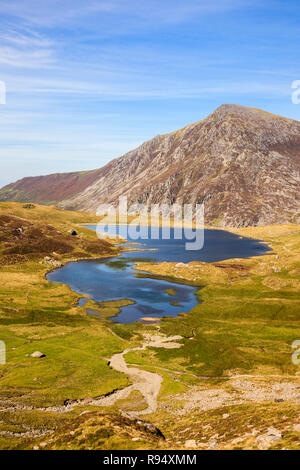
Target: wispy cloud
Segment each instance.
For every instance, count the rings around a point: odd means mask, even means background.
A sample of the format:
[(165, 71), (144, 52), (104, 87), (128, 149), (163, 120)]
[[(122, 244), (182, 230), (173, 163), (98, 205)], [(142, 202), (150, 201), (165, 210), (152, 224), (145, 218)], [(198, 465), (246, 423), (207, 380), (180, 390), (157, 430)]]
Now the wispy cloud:
[[(1, 171), (10, 176), (16, 161), (25, 163), (18, 165), (18, 176), (41, 173), (98, 167), (158, 133), (168, 132), (203, 117), (223, 102), (233, 102), (267, 108), (271, 111), (285, 113), (279, 108), (289, 108), (290, 81), (298, 79), (297, 44), (299, 33), (295, 12), (299, 11), (299, 2), (292, 0), (293, 5), (285, 19), (285, 28), (281, 27), (282, 17), (279, 13), (287, 9), (283, 0), (276, 2), (276, 8), (268, 2), (254, 0), (63, 0), (0, 0), (0, 80), (5, 81), (7, 92), (6, 106), (0, 106)], [(287, 112), (295, 117), (296, 106)]]
[(0, 49), (0, 63), (11, 67), (26, 68), (33, 68), (50, 67), (54, 65), (54, 60), (52, 51), (48, 50), (34, 50), (22, 51), (15, 48), (6, 46), (7, 47), (2, 46)]
[(87, 0), (84, 2), (81, 0), (64, 0), (63, 4), (60, 0), (45, 0), (42, 2), (38, 0), (20, 0), (10, 1), (2, 0), (0, 6), (0, 12), (9, 16), (19, 18), (38, 26), (50, 26), (54, 24), (68, 23), (77, 18), (82, 18), (92, 14), (110, 12), (115, 10), (119, 4), (119, 0), (97, 0)]
[(10, 43), (17, 46), (22, 47), (30, 48), (32, 47), (45, 48), (53, 46), (54, 42), (42, 36), (37, 32), (31, 29), (27, 28), (21, 28), (21, 31), (16, 29), (5, 30), (4, 32), (0, 33), (1, 40), (6, 43)]
[(0, 64), (11, 67), (24, 68), (31, 68), (52, 67), (55, 61), (54, 52), (54, 42), (42, 36), (34, 30), (24, 29), (20, 26), (20, 30), (14, 29), (8, 29), (0, 31), (0, 37), (2, 45), (0, 47)]
[[(51, 78), (16, 77), (10, 75), (4, 76), (9, 93), (37, 98), (40, 94), (48, 98), (64, 96), (83, 97), (89, 98), (93, 97), (97, 100), (125, 100), (180, 99), (184, 98), (188, 99), (199, 98), (211, 95), (233, 95), (237, 96), (254, 94), (268, 96), (287, 96), (290, 92), (290, 83), (285, 81), (278, 81), (274, 83), (269, 80), (258, 81), (250, 77), (242, 78), (238, 81), (231, 78), (211, 78), (208, 83), (206, 79), (197, 76), (186, 79), (181, 84), (176, 77), (165, 77), (153, 74), (149, 76), (145, 75), (133, 82), (131, 80), (132, 76), (123, 74), (123, 82), (103, 77), (90, 77), (90, 80), (80, 80), (80, 76), (75, 80)], [(254, 76), (258, 73), (254, 71)]]
[[(216, 14), (253, 4), (255, 0), (200, 0), (183, 2), (182, 0), (87, 0), (65, 0), (63, 3), (59, 0), (45, 0), (41, 2), (38, 0), (16, 0), (12, 1), (2, 0), (0, 6), (0, 12), (4, 14), (19, 18), (38, 26), (49, 26), (65, 24), (76, 23), (83, 18), (90, 17), (92, 21), (89, 26), (93, 25), (93, 20), (106, 16), (110, 17), (115, 16), (119, 18), (125, 14), (129, 22), (128, 27), (139, 27), (138, 22), (150, 23), (155, 27), (154, 19), (158, 24), (181, 23), (190, 19), (196, 16), (203, 16)], [(100, 25), (105, 27), (105, 23)]]

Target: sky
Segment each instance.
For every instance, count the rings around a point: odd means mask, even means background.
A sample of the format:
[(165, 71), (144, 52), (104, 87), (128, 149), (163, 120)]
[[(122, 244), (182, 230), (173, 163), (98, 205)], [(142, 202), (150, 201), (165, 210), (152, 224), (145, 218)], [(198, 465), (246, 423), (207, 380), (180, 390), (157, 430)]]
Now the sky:
[(159, 134), (167, 133), (204, 118), (222, 103), (233, 103), (261, 108), (271, 112), (300, 120), (300, 106), (292, 103), (292, 83), (300, 78), (300, 0), (63, 0), (0, 0), (0, 103), (7, 102), (0, 105), (0, 186), (28, 176), (69, 171), (79, 171), (97, 168)]

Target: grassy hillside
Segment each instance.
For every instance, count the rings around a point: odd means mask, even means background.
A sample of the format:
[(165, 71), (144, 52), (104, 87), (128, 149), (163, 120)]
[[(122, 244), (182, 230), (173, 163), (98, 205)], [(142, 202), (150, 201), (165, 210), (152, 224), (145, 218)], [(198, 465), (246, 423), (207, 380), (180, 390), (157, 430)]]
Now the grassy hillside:
[[(62, 405), (66, 399), (72, 399), (109, 392), (112, 388), (124, 386), (127, 382), (126, 377), (109, 369), (106, 361), (100, 358), (123, 348), (124, 341), (111, 334), (108, 329), (92, 318), (87, 317), (84, 309), (76, 306), (79, 296), (65, 286), (48, 282), (44, 276), (52, 267), (43, 262), (45, 255), (61, 263), (81, 257), (97, 257), (117, 254), (117, 249), (108, 243), (98, 240), (95, 233), (76, 225), (85, 222), (95, 222), (95, 217), (85, 214), (64, 212), (52, 207), (35, 206), (30, 209), (16, 203), (1, 203), (0, 211), (0, 339), (6, 343), (7, 353), (7, 364), (0, 367), (1, 386), (0, 401), (11, 399), (15, 405), (46, 406), (58, 404)], [(29, 356), (36, 350), (40, 350), (47, 356), (40, 360)], [(2, 431), (9, 430), (13, 425), (1, 423)], [(77, 230), (77, 236), (72, 236), (68, 231)], [(5, 411), (1, 411), (1, 421), (7, 415)], [(29, 422), (34, 418), (28, 415)]]
[(65, 198), (70, 197), (77, 193), (78, 191), (82, 191), (96, 180), (98, 176), (99, 170), (93, 170), (91, 171), (87, 171), (67, 173), (60, 173), (35, 177), (25, 177), (15, 183), (11, 183), (0, 189), (0, 199), (3, 201), (28, 202), (33, 202), (43, 204), (55, 204)]
[[(97, 304), (89, 301), (88, 306), (104, 314), (100, 318), (86, 315), (86, 307), (76, 306), (80, 296), (66, 286), (48, 282), (44, 275), (52, 267), (44, 262), (45, 255), (60, 263), (83, 257), (107, 256), (117, 253), (117, 247), (97, 240), (95, 232), (79, 227), (82, 222), (96, 223), (93, 215), (62, 211), (52, 207), (36, 206), (32, 209), (16, 203), (0, 203), (0, 339), (7, 345), (7, 364), (0, 366), (0, 448), (38, 448), (42, 449), (69, 448), (206, 448), (256, 448), (264, 445), (263, 437), (272, 424), (282, 435), (270, 443), (271, 448), (297, 448), (299, 444), (299, 404), (300, 368), (291, 362), (292, 342), (300, 338), (299, 316), (300, 312), (300, 227), (295, 225), (265, 227), (236, 230), (240, 235), (264, 239), (274, 249), (270, 254), (250, 259), (229, 260), (212, 264), (198, 262), (177, 266), (173, 263), (140, 264), (138, 268), (151, 274), (198, 285), (201, 302), (190, 312), (176, 319), (165, 318), (158, 324), (115, 325), (104, 318), (128, 301)], [(144, 409), (143, 397), (136, 392), (112, 405), (99, 408), (89, 402), (88, 397), (98, 397), (126, 387), (129, 382), (127, 376), (109, 367), (108, 360), (114, 354), (142, 344), (144, 335), (158, 334), (181, 335), (180, 348), (171, 349), (148, 347), (141, 351), (131, 351), (125, 356), (126, 362), (161, 375), (163, 380), (156, 412), (142, 418), (158, 426), (167, 440), (121, 414), (119, 410), (130, 411)], [(71, 410), (64, 406), (76, 399), (78, 405)], [(44, 358), (30, 357), (34, 351), (43, 352)], [(75, 228), (77, 236), (69, 234)], [(37, 234), (36, 244), (32, 235)]]
[(300, 336), (300, 253), (300, 227), (296, 225), (277, 226), (260, 228), (238, 229), (236, 233), (264, 238), (275, 250), (264, 256), (247, 259), (227, 260), (212, 264), (193, 262), (179, 267), (174, 263), (163, 263), (155, 264), (139, 263), (138, 269), (157, 275), (201, 285), (200, 291), (202, 302), (188, 314), (176, 319), (165, 319), (161, 326), (162, 331), (174, 334), (179, 331), (184, 332), (185, 336), (193, 336), (193, 341), (186, 342), (183, 348), (170, 352), (164, 349), (156, 357), (158, 362), (177, 359), (182, 366), (180, 358), (184, 359), (184, 367), (200, 375), (224, 375), (229, 369), (241, 372), (262, 370), (266, 373), (295, 373), (297, 368), (291, 362), (291, 343)]

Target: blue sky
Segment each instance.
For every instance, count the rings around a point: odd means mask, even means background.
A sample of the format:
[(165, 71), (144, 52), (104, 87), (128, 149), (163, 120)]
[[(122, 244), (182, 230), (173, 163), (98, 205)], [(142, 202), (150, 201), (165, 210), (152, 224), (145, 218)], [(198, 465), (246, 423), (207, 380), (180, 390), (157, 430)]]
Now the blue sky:
[(166, 133), (203, 118), (223, 103), (234, 103), (261, 108), (300, 120), (300, 107), (291, 102), (291, 83), (300, 78), (300, 2), (296, 0), (283, 1), (252, 0), (81, 0), (0, 0), (0, 80), (4, 81), (7, 89), (5, 105), (0, 105), (0, 136), (1, 186), (25, 176), (97, 168), (158, 134)]

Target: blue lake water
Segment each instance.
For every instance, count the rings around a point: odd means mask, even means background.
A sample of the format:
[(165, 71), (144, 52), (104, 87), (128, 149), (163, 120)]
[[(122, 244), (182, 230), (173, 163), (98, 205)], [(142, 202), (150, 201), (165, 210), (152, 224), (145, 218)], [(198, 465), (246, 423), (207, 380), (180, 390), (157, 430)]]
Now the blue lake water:
[[(190, 311), (200, 300), (196, 295), (198, 288), (189, 285), (170, 282), (162, 279), (153, 279), (147, 274), (142, 275), (133, 269), (134, 264), (139, 261), (148, 260), (152, 262), (184, 262), (197, 261), (214, 262), (234, 258), (244, 258), (261, 255), (270, 250), (268, 246), (254, 239), (243, 237), (221, 230), (204, 230), (204, 247), (200, 250), (185, 250), (185, 243), (191, 241), (186, 239), (178, 240), (174, 239), (174, 230), (172, 228), (170, 239), (158, 239), (144, 238), (140, 240), (133, 240), (129, 235), (127, 239), (129, 245), (132, 241), (142, 243), (136, 247), (154, 251), (135, 251), (125, 252), (117, 257), (94, 260), (84, 260), (76, 262), (71, 262), (47, 275), (48, 280), (68, 285), (76, 292), (90, 295), (90, 298), (98, 302), (112, 300), (129, 299), (133, 300), (135, 304), (123, 307), (119, 315), (111, 319), (119, 323), (131, 323), (145, 317), (176, 316), (181, 313)], [(110, 226), (105, 229), (109, 233), (119, 233), (115, 226)], [(170, 295), (165, 291), (171, 288), (175, 290), (175, 295)], [(88, 227), (95, 230), (95, 226)]]

